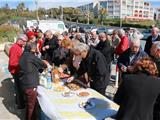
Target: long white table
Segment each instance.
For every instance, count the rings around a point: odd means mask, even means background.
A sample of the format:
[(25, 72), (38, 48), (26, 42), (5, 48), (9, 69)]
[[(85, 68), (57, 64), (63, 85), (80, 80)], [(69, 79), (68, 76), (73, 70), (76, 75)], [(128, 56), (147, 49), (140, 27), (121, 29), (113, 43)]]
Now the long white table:
[[(38, 86), (37, 90), (38, 92), (38, 99), (40, 106), (42, 110), (45, 114), (48, 117), (52, 120), (101, 120), (108, 117), (115, 115), (117, 112), (119, 107), (117, 104), (103, 96), (96, 91), (92, 89), (89, 88), (85, 89), (81, 89), (75, 92), (74, 96), (70, 97), (64, 97), (62, 94), (62, 92), (58, 92), (52, 89), (47, 89), (41, 86)], [(95, 103), (95, 107), (91, 109), (87, 110), (79, 107), (79, 104), (80, 102), (88, 100), (89, 99), (93, 99), (91, 100)], [(87, 97), (81, 97), (76, 94), (80, 92), (81, 91), (85, 91), (89, 92), (90, 95)]]

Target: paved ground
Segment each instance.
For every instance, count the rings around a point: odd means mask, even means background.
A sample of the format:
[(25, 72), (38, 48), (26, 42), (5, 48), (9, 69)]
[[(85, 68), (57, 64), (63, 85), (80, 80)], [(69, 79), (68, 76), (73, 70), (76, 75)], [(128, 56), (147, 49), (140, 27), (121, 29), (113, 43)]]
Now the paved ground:
[(17, 110), (15, 105), (14, 94), (14, 89), (12, 77), (9, 73), (7, 68), (8, 64), (7, 65), (8, 61), (8, 58), (4, 52), (0, 52), (1, 59), (0, 60), (0, 120), (24, 120), (24, 110)]

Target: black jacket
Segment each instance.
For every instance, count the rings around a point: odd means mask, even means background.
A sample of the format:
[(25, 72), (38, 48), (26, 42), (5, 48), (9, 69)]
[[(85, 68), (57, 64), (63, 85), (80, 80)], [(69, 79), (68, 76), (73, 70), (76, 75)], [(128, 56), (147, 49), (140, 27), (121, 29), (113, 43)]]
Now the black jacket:
[(100, 51), (105, 57), (108, 64), (110, 64), (112, 59), (112, 54), (114, 50), (115, 49), (111, 46), (109, 41), (103, 41), (105, 42), (100, 41), (97, 46), (96, 49)]
[(90, 49), (86, 58), (84, 59), (82, 59), (82, 61), (80, 65), (80, 67), (78, 71), (78, 75), (80, 76), (85, 73), (87, 72), (92, 81), (91, 82), (91, 87), (94, 89), (105, 88), (107, 86), (109, 79), (109, 71), (106, 69), (108, 68), (107, 65), (105, 58), (100, 52), (91, 47), (90, 48)]
[(131, 53), (130, 47), (129, 49), (128, 49), (123, 53), (119, 56), (117, 66), (118, 64), (119, 70), (123, 65), (127, 67), (134, 64), (136, 61), (143, 57), (148, 56), (147, 53), (146, 53), (140, 49), (139, 51), (133, 59), (131, 62), (129, 57)]
[(52, 64), (53, 62), (55, 66), (58, 66), (62, 64), (66, 64), (67, 60), (67, 59), (69, 56), (69, 50), (62, 47), (61, 47), (57, 48), (57, 49), (53, 51), (53, 53)]
[(45, 64), (31, 52), (26, 51), (26, 52), (23, 53), (20, 59), (19, 66), (20, 64), (20, 81), (22, 88), (23, 89), (32, 88), (37, 87), (37, 86), (39, 83), (39, 71), (37, 70), (42, 69), (47, 67), (46, 64)]
[(43, 45), (43, 47), (47, 45), (49, 45), (49, 50), (48, 48), (45, 52), (44, 51), (42, 55), (44, 56), (42, 58), (50, 62), (51, 63), (52, 63), (53, 53), (53, 51), (57, 49), (59, 47), (57, 37), (53, 36), (52, 39), (48, 40), (49, 39), (46, 39)]
[(154, 104), (158, 95), (160, 92), (160, 80), (158, 80), (158, 78), (151, 76), (150, 76), (145, 73), (142, 73), (140, 72), (136, 74), (125, 74), (121, 85), (120, 86), (116, 94), (115, 95), (114, 100), (118, 105), (119, 103), (120, 107), (116, 117), (117, 119), (115, 120), (153, 120), (153, 110)]
[[(152, 46), (153, 42), (152, 41), (152, 36), (149, 36), (146, 41), (145, 47), (144, 50), (150, 57), (150, 50)], [(160, 35), (158, 35), (157, 39), (154, 41), (160, 41)]]
[[(159, 95), (154, 106), (154, 120), (160, 120), (160, 93)], [(159, 60), (154, 58), (152, 59), (154, 59), (158, 69), (159, 75), (158, 75), (160, 79), (160, 58)]]

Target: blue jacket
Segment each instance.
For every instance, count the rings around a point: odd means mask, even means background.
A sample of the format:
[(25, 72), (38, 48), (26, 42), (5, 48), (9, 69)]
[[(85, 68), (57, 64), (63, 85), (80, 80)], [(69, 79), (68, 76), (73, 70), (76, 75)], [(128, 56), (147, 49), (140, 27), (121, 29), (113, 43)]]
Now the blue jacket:
[(140, 49), (139, 51), (131, 61), (130, 62), (130, 57), (129, 57), (131, 53), (131, 51), (129, 47), (125, 52), (120, 55), (118, 59), (118, 64), (117, 62), (119, 69), (123, 66), (127, 66), (126, 67), (133, 65), (136, 61), (145, 56), (148, 56), (147, 53)]

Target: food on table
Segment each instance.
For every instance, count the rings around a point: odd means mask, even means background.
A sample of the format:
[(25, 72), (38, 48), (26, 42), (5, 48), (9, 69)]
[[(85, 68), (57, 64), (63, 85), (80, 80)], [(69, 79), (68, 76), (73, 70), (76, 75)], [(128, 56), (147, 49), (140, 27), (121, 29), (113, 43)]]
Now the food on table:
[(60, 78), (67, 78), (71, 76), (69, 74), (61, 73), (60, 76)]
[(55, 91), (62, 92), (60, 91), (64, 91), (65, 87), (64, 89), (64, 86), (59, 86), (55, 88)]
[(89, 93), (84, 91), (79, 93), (78, 92), (78, 96), (83, 97), (89, 96)]
[(55, 83), (59, 83), (60, 81), (60, 76), (59, 78), (60, 74), (57, 68), (56, 68), (52, 70), (52, 81)]
[(54, 83), (57, 83), (61, 81), (60, 78), (67, 78), (71, 76), (68, 74), (63, 73), (64, 71), (67, 67), (67, 66), (68, 65), (64, 64), (59, 67), (52, 70), (52, 78)]
[(73, 90), (73, 91), (81, 89), (80, 88), (80, 86), (78, 84), (74, 83), (68, 83), (67, 86), (69, 89)]
[(95, 107), (95, 103), (92, 101), (85, 101), (87, 102), (82, 102), (78, 105), (82, 108), (87, 109), (91, 109)]
[(66, 91), (61, 94), (65, 97), (70, 97), (74, 95), (74, 93), (70, 91)]

